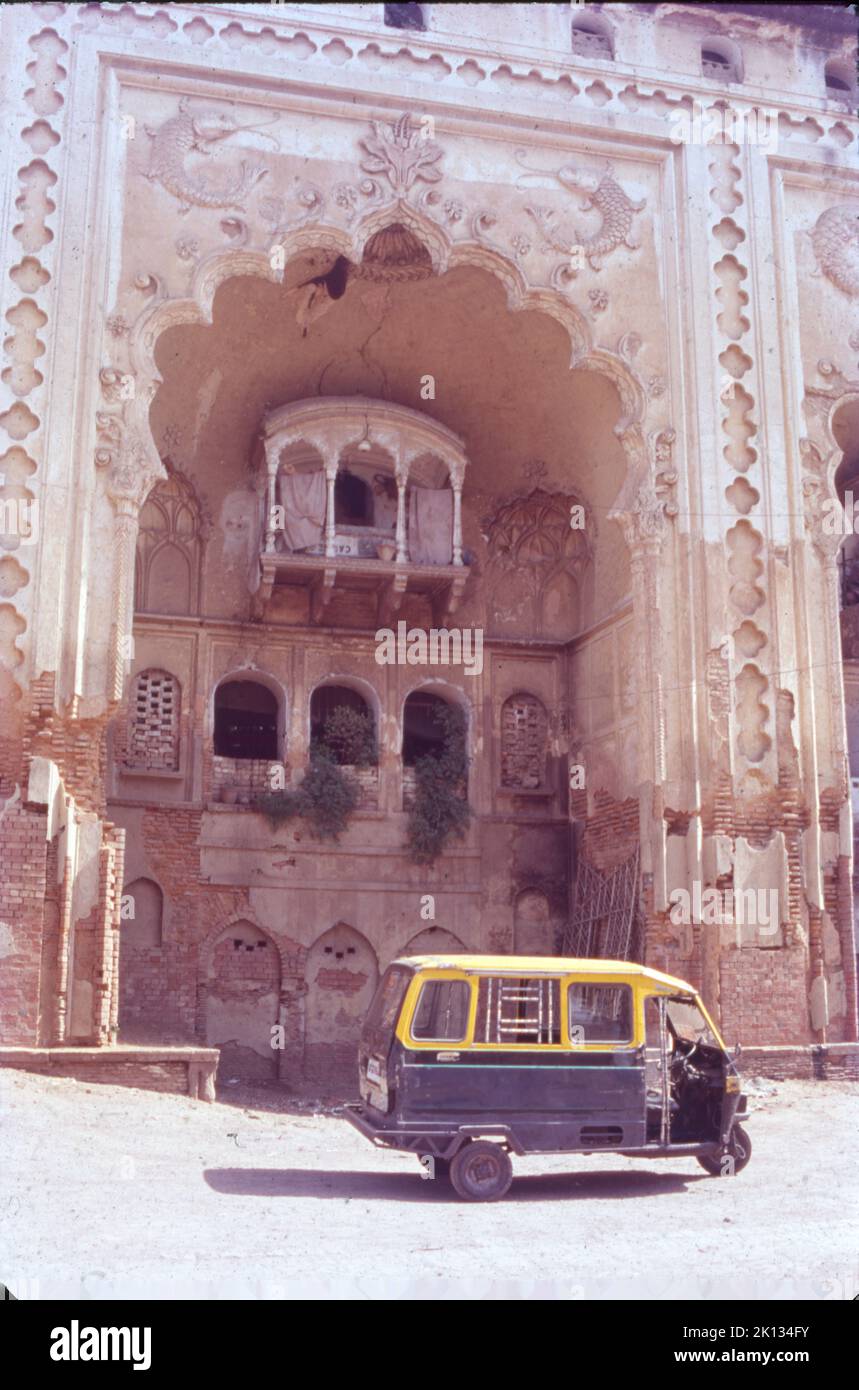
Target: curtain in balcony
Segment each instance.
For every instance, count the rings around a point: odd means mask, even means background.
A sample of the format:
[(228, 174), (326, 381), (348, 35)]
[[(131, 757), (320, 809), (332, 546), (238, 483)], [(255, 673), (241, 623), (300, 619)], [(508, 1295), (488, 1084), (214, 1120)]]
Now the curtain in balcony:
[(303, 550), (321, 543), (323, 533), (326, 503), (326, 479), (322, 469), (311, 472), (280, 475), (280, 496), (284, 511), (284, 538), (288, 550), (295, 551)]
[(450, 564), (452, 559), (453, 509), (453, 492), (449, 489), (432, 489), (413, 486), (410, 491), (408, 548), (411, 561), (417, 564)]

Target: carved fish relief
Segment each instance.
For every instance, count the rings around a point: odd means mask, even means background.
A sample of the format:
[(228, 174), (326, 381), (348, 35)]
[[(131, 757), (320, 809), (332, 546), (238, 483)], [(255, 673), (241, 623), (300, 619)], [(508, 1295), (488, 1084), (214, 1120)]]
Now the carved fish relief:
[(211, 156), (211, 146), (242, 130), (260, 130), (260, 125), (239, 126), (231, 116), (213, 112), (193, 114), (187, 110), (186, 99), (179, 102), (179, 114), (169, 119), (157, 129), (147, 126), (146, 133), (153, 141), (146, 179), (158, 183), (179, 200), (181, 214), (187, 213), (192, 206), (244, 210), (244, 202), (253, 188), (269, 171), (265, 166), (241, 161), (232, 182), (221, 189), (186, 168), (186, 158), (192, 153)]
[(587, 195), (581, 206), (582, 211), (593, 209), (601, 215), (601, 224), (594, 233), (583, 235), (577, 231), (570, 237), (558, 237), (555, 215), (549, 209), (529, 207), (525, 209), (541, 228), (554, 249), (569, 255), (577, 246), (581, 248), (591, 268), (598, 272), (604, 259), (620, 246), (635, 250), (641, 244), (632, 235), (633, 216), (645, 208), (645, 200), (638, 202), (630, 199), (616, 179), (610, 166), (606, 164), (602, 172), (571, 164), (563, 166), (558, 171), (539, 171), (523, 163), (524, 150), (517, 150), (517, 161), (532, 174), (552, 175), (569, 191), (584, 191)]

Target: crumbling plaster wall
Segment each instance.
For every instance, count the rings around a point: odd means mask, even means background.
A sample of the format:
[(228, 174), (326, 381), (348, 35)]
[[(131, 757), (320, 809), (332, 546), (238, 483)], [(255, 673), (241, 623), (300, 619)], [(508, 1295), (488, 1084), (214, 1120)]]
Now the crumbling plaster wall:
[[(150, 416), (170, 327), (207, 321), (221, 283), (250, 275), (278, 284), (272, 246), (283, 245), (285, 258), (348, 255), (357, 263), (369, 235), (396, 215), (425, 240), (437, 271), (474, 267), (501, 282), (525, 329), (535, 313), (556, 318), (579, 374), (612, 381), (623, 407), (621, 491), (596, 515), (606, 562), (621, 532), (629, 563), (603, 563), (607, 581), (593, 612), (619, 642), (628, 590), (635, 624), (632, 651), (614, 669), (637, 680), (636, 722), (598, 730), (624, 757), (595, 774), (586, 796), (591, 820), (633, 826), (637, 798), (651, 958), (694, 976), (732, 1029), (755, 1028), (757, 1040), (802, 1041), (854, 1035), (856, 977), (843, 887), (852, 858), (833, 556), (821, 518), (839, 456), (830, 425), (836, 404), (853, 390), (847, 358), (857, 288), (850, 275), (851, 225), (837, 214), (855, 198), (855, 121), (821, 87), (826, 55), (850, 56), (848, 37), (731, 15), (726, 7), (613, 7), (615, 63), (569, 58), (534, 32), (508, 61), (491, 58), (454, 7), (434, 6), (431, 34), (393, 35), (339, 7), (247, 6), (240, 21), (205, 4), (196, 10), (49, 6), (7, 8), (1, 15), (11, 74), (3, 127), (16, 133), (4, 200), (22, 213), (8, 219), (3, 308), (13, 328), (1, 410), (6, 485), (39, 496), (40, 544), (5, 554), (0, 655), (6, 701), (3, 766), (8, 795), (22, 789), (30, 751), (54, 761), (75, 804), (102, 822), (102, 855), (116, 858), (104, 804), (104, 734), (128, 681), (136, 511), (163, 467)], [(704, 928), (677, 937), (665, 911), (672, 888), (696, 881), (739, 884), (751, 860), (740, 844), (777, 862), (776, 885), (788, 882), (789, 916), (778, 948), (726, 943)], [(731, 33), (743, 47), (745, 95), (778, 111), (779, 150), (671, 142), (670, 113), (717, 94), (696, 69), (703, 37)], [(25, 1032), (32, 1032), (38, 985), (39, 885), (15, 879), (10, 923)], [(614, 227), (599, 255), (577, 191), (601, 156), (612, 156)], [(92, 985), (103, 1006), (113, 868), (101, 866)], [(392, 124), (404, 111), (439, 114), (417, 175), (402, 151), (417, 129)], [(739, 1002), (764, 978), (780, 1001), (772, 1020), (746, 1019)], [(192, 109), (218, 151), (213, 175), (187, 152)], [(192, 428), (227, 398), (215, 364), (197, 396)], [(161, 837), (172, 845), (182, 815), (188, 847), (201, 832), (202, 811), (177, 806)], [(26, 839), (44, 836), (44, 811), (18, 791)], [(203, 759), (188, 758), (186, 796), (202, 795)], [(203, 710), (192, 657), (184, 654), (193, 709)], [(283, 85), (284, 63), (310, 95), (298, 101)], [(605, 697), (599, 665), (590, 676), (596, 710)], [(240, 910), (244, 893), (222, 893), (219, 910)], [(603, 636), (595, 631), (575, 650), (574, 663)], [(203, 58), (205, 81), (188, 73)], [(709, 328), (701, 296), (710, 287)]]

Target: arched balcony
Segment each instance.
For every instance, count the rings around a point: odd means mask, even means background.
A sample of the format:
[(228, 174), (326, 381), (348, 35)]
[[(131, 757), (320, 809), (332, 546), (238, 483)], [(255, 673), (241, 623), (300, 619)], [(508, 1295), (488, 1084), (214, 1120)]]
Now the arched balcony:
[(461, 499), (468, 461), (461, 440), (444, 426), (415, 410), (361, 397), (324, 397), (291, 403), (268, 413), (263, 421), (262, 442), (266, 473), (266, 519), (260, 558), (259, 613), (264, 613), (276, 584), (311, 587), (311, 619), (321, 623), (335, 586), (375, 592), (377, 624), (388, 625), (407, 590), (430, 597), (436, 622), (455, 610), (469, 574), (463, 555)]

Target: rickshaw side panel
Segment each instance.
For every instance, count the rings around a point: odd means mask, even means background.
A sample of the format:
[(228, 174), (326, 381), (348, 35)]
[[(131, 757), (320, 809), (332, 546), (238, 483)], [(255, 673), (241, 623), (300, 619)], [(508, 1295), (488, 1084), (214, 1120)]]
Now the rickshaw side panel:
[(525, 1152), (555, 1152), (641, 1145), (646, 1140), (644, 1063), (628, 1049), (615, 1052), (546, 1052), (460, 1050), (457, 1057), (439, 1061), (437, 1052), (413, 1051), (394, 1043), (394, 1060), (397, 1120), (404, 1125), (419, 1125), (432, 1117), (433, 1124), (459, 1126), (505, 1125), (514, 1130)]

